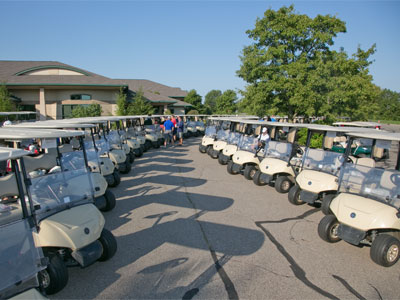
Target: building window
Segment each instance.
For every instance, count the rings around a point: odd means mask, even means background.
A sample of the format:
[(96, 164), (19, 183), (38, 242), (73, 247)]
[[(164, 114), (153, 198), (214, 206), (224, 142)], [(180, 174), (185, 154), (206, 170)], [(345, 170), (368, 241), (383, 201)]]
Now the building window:
[(91, 95), (87, 94), (74, 94), (70, 96), (70, 99), (73, 100), (90, 100), (92, 99)]

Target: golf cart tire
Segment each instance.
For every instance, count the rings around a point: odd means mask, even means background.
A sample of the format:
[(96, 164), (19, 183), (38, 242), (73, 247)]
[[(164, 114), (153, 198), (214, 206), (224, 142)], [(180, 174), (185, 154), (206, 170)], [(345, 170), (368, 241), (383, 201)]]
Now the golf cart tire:
[(64, 262), (57, 254), (49, 256), (49, 263), (47, 266), (47, 268), (39, 273), (41, 284), (43, 284), (44, 277), (47, 277), (48, 285), (43, 287), (47, 295), (51, 295), (56, 293), (60, 291), (67, 285), (69, 277), (67, 268)]
[(227, 165), (227, 172), (232, 175), (236, 175), (236, 174), (233, 170), (233, 164), (234, 164), (232, 160), (230, 160)]
[(388, 234), (379, 234), (372, 243), (370, 251), (370, 256), (373, 261), (379, 265), (385, 267), (389, 267), (395, 264), (398, 260), (400, 256), (400, 241), (394, 237)]
[(246, 179), (248, 180), (252, 180), (254, 176), (255, 172), (256, 171), (257, 171), (255, 166), (253, 165), (249, 165), (249, 164), (245, 166), (243, 174)]
[(123, 174), (128, 174), (131, 170), (131, 163), (130, 165), (129, 161), (127, 161), (123, 164), (125, 164), (125, 168), (121, 168), (123, 169), (119, 172)]
[(114, 170), (113, 174), (114, 180), (114, 184), (109, 186), (114, 187), (115, 187), (119, 185), (121, 181), (121, 178), (118, 170)]
[(275, 182), (274, 186), (276, 191), (279, 193), (288, 193), (291, 188), (292, 188), (293, 184), (293, 182), (286, 176), (278, 176), (275, 181)]
[(226, 165), (226, 162), (224, 161), (222, 152), (220, 152), (218, 156), (218, 160), (219, 164), (224, 165)]
[(261, 171), (259, 170), (257, 170), (253, 177), (253, 181), (255, 185), (256, 184), (258, 186), (263, 186), (267, 184), (263, 182), (262, 183), (260, 176), (261, 178)]
[(115, 254), (117, 250), (117, 242), (113, 234), (108, 230), (104, 228), (103, 229), (99, 240), (102, 246), (103, 250), (101, 257), (100, 256), (99, 261), (106, 261), (112, 258)]
[(202, 153), (206, 153), (207, 147), (201, 144), (199, 146), (199, 152)]
[(106, 189), (104, 196), (106, 200), (106, 206), (100, 209), (100, 210), (104, 212), (112, 210), (115, 207), (116, 203), (116, 199), (114, 194), (110, 190)]
[(131, 150), (129, 154), (128, 153), (129, 158), (129, 162), (132, 164), (133, 163), (135, 158), (135, 155)]
[(332, 201), (335, 197), (337, 195), (333, 194), (328, 194), (323, 197), (321, 207), (321, 211), (326, 215), (332, 214), (332, 211), (330, 209), (330, 205)]
[(295, 205), (301, 205), (305, 203), (304, 201), (300, 200), (300, 191), (301, 191), (299, 186), (295, 184), (290, 189), (288, 193), (288, 198), (289, 202)]
[(340, 241), (341, 240), (337, 234), (337, 228), (339, 225), (339, 223), (335, 216), (331, 214), (324, 216), (321, 220), (318, 226), (318, 233), (321, 239), (329, 243), (335, 243)]

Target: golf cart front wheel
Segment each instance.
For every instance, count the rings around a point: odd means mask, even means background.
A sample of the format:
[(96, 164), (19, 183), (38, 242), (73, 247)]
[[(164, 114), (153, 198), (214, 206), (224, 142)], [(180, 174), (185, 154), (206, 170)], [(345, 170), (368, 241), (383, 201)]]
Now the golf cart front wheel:
[(295, 205), (300, 205), (304, 204), (304, 201), (300, 200), (300, 191), (301, 191), (299, 186), (295, 184), (290, 189), (288, 194), (288, 198), (289, 202)]
[(57, 255), (53, 255), (49, 257), (49, 263), (46, 269), (40, 271), (39, 276), (40, 282), (46, 292), (46, 294), (51, 295), (56, 293), (60, 291), (67, 285), (69, 276), (68, 275), (68, 271), (66, 266), (62, 259)]
[(234, 164), (232, 160), (230, 160), (227, 165), (227, 172), (232, 175), (236, 175), (236, 174), (233, 170), (233, 166)]
[(331, 243), (335, 243), (341, 240), (338, 235), (337, 232), (339, 226), (339, 222), (338, 221), (334, 215), (330, 214), (323, 217), (320, 222), (318, 226), (318, 233), (321, 239), (322, 239), (327, 242)]
[(389, 267), (393, 265), (398, 261), (400, 253), (400, 241), (394, 237), (390, 235), (386, 234), (379, 234), (372, 243), (370, 251), (370, 256), (373, 261), (379, 265), (386, 267)]
[(202, 153), (206, 153), (207, 147), (201, 144), (199, 146), (199, 152)]
[(260, 170), (257, 170), (254, 175), (253, 177), (253, 181), (255, 185), (262, 186), (267, 184), (261, 180), (261, 174), (262, 174)]
[(121, 170), (120, 173), (124, 174), (128, 174), (131, 170), (131, 165), (129, 161), (127, 161), (129, 160), (125, 161), (124, 166)]
[(292, 188), (293, 184), (293, 182), (286, 176), (279, 176), (275, 181), (274, 187), (275, 185), (275, 190), (279, 193), (288, 193), (291, 188)]
[(106, 200), (106, 204), (105, 207), (100, 209), (103, 212), (112, 210), (115, 206), (116, 204), (116, 200), (115, 196), (110, 190), (106, 189), (104, 196)]
[(112, 187), (115, 187), (119, 185), (121, 181), (121, 177), (118, 170), (116, 168), (113, 173), (114, 181), (115, 181), (114, 185), (110, 186)]
[(246, 165), (245, 169), (244, 170), (244, 174), (243, 172), (244, 177), (248, 180), (252, 180), (257, 170), (255, 166), (253, 165)]
[(99, 261), (104, 261), (108, 260), (113, 257), (117, 250), (117, 243), (115, 238), (113, 234), (108, 230), (104, 228), (103, 229), (99, 240), (102, 246), (103, 250), (101, 257), (100, 256)]

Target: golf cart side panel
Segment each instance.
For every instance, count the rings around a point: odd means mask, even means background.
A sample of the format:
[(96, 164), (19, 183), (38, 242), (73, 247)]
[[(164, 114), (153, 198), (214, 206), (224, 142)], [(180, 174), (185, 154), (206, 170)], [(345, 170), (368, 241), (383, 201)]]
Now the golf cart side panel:
[(229, 157), (236, 153), (238, 148), (237, 149), (237, 145), (227, 145), (223, 150), (223, 154)]
[(106, 157), (99, 157), (99, 161), (100, 165), (101, 173), (102, 174), (105, 176), (113, 173), (115, 168), (113, 164), (113, 163), (110, 158)]
[(216, 141), (213, 145), (213, 149), (217, 151), (221, 151), (222, 150), (226, 147), (227, 143), (226, 141)]
[(128, 139), (127, 141), (127, 145), (131, 148), (133, 149), (137, 149), (140, 148), (140, 142), (136, 140), (132, 139)]
[(93, 173), (91, 172), (90, 174), (94, 190), (94, 197), (99, 197), (105, 194), (105, 192), (107, 188), (107, 182), (103, 175), (99, 173)]
[(213, 145), (214, 141), (214, 138), (209, 137), (205, 136), (204, 136), (202, 140), (202, 145), (204, 146)]
[(115, 149), (115, 150), (110, 151), (109, 155), (111, 160), (116, 164), (121, 164), (125, 163), (126, 159), (126, 155), (124, 151), (125, 150), (119, 150)]
[(147, 141), (148, 140), (152, 142), (156, 142), (158, 141), (158, 137), (154, 134), (152, 134), (146, 133), (145, 137)]
[(287, 165), (289, 163), (280, 159), (274, 158), (265, 157), (259, 165), (259, 168), (261, 172), (269, 175), (282, 174), (287, 174), (293, 176), (295, 176), (295, 174), (292, 167)]
[(254, 153), (253, 153), (246, 151), (235, 151), (237, 152), (233, 155), (232, 159), (235, 164), (243, 165), (248, 164), (253, 164), (258, 165), (260, 161), (259, 161), (258, 157), (254, 157)]
[(303, 170), (297, 175), (296, 180), (297, 184), (301, 187), (301, 189), (306, 191), (319, 194), (320, 192), (329, 191), (337, 191), (338, 189), (337, 177), (331, 174), (326, 173), (314, 170)]
[(345, 193), (341, 193), (333, 199), (330, 206), (331, 210), (336, 216), (339, 222), (362, 231), (367, 231), (373, 229), (395, 229), (400, 230), (400, 220), (396, 215), (398, 211), (394, 207), (378, 201), (357, 195)]
[(35, 237), (35, 242), (37, 247), (55, 247), (68, 248), (74, 251), (92, 243), (100, 237), (105, 221), (100, 211), (92, 204), (84, 204), (86, 205), (77, 206), (67, 210), (62, 211), (45, 219), (40, 222), (40, 229), (39, 233), (34, 233)]

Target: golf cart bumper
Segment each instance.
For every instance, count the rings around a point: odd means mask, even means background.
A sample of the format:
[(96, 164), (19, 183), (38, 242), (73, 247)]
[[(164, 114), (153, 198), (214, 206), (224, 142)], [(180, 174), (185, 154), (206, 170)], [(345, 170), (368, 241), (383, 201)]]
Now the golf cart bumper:
[(262, 172), (260, 175), (260, 181), (265, 183), (268, 184), (272, 183), (273, 179), (274, 179), (272, 175), (266, 174)]
[(301, 189), (300, 195), (300, 199), (305, 202), (312, 204), (316, 202), (319, 198), (319, 195), (323, 192), (338, 191), (338, 186), (337, 177), (334, 175), (314, 170), (302, 170), (296, 178), (296, 182)]
[(99, 157), (99, 161), (100, 165), (101, 174), (105, 177), (113, 174), (115, 167), (113, 163), (110, 158), (106, 157)]
[(235, 164), (243, 165), (243, 166), (247, 164), (254, 164), (258, 166), (260, 162), (257, 156), (255, 157), (254, 153), (246, 151), (241, 151), (238, 151), (233, 155), (232, 160)]
[(235, 173), (241, 173), (241, 172), (243, 169), (243, 165), (239, 164), (233, 163), (232, 167), (232, 171)]
[(210, 156), (215, 159), (219, 157), (218, 156), (220, 152), (218, 150), (212, 149), (210, 152)]
[(204, 145), (202, 146), (207, 147), (209, 145), (213, 145), (214, 142), (214, 138), (208, 137), (206, 136), (202, 138), (202, 142), (201, 145)]
[(143, 153), (143, 151), (140, 145), (139, 148), (136, 148), (133, 150), (136, 157), (140, 157)]
[(71, 255), (79, 264), (82, 268), (88, 267), (89, 266), (95, 262), (101, 257), (103, 249), (101, 244), (99, 240), (97, 240), (92, 243), (83, 248), (82, 248), (78, 250), (72, 251)]
[(343, 224), (339, 224), (337, 231), (337, 233), (338, 237), (347, 242), (354, 245), (358, 245), (360, 244), (362, 240), (364, 240), (366, 236), (366, 232), (357, 229)]
[(300, 199), (305, 202), (310, 204), (314, 204), (318, 199), (319, 197), (319, 193), (314, 193), (309, 191), (303, 190), (301, 190), (300, 193)]
[(222, 153), (226, 156), (231, 157), (237, 150), (237, 146), (235, 145), (228, 145), (223, 149)]

